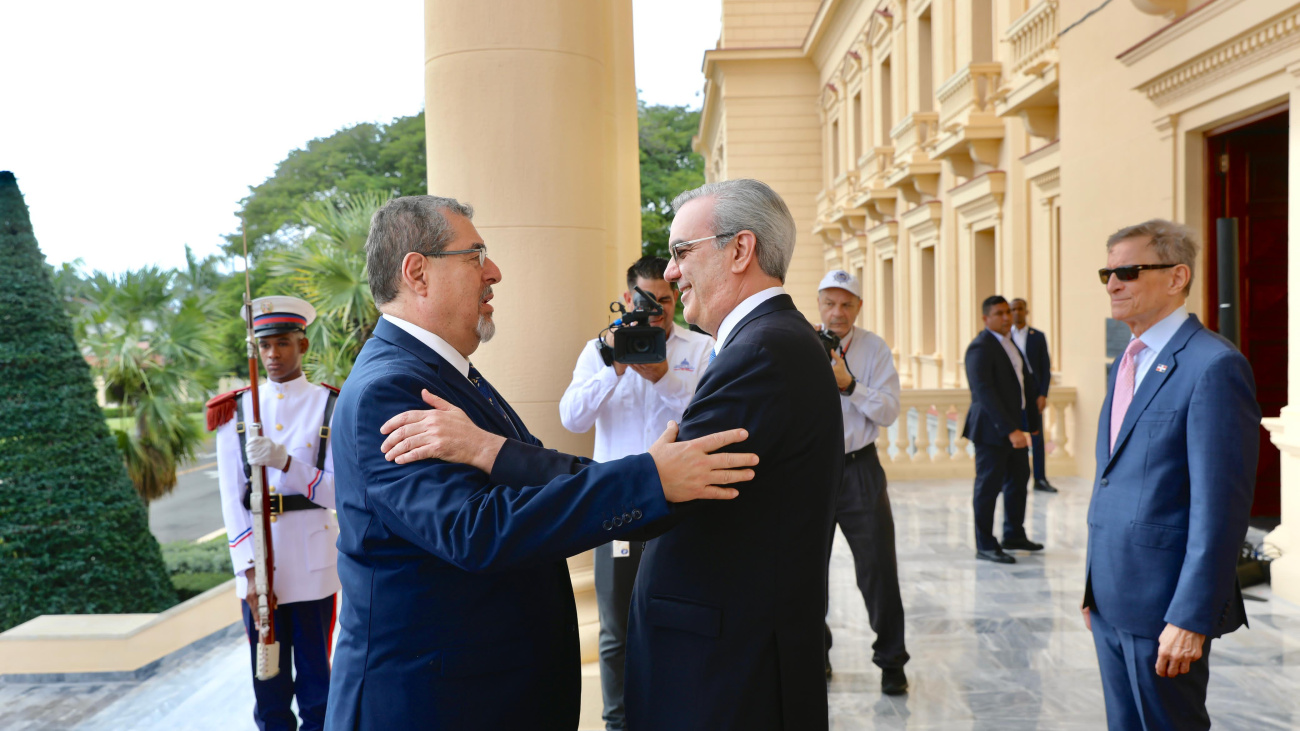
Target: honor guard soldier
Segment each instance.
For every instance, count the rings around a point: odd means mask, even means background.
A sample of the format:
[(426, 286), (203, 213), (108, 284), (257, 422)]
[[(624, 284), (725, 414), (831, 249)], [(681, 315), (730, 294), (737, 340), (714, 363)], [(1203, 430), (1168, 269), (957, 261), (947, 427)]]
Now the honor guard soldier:
[(273, 598), (275, 635), (280, 647), (280, 674), (267, 680), (254, 679), (254, 720), (261, 731), (297, 728), (290, 702), (296, 697), (304, 731), (324, 727), (330, 670), (330, 651), (340, 586), (336, 568), (338, 527), (335, 516), (335, 488), (329, 429), (338, 389), (308, 382), (302, 373), (302, 358), (310, 346), (304, 329), (316, 318), (312, 305), (295, 297), (264, 297), (253, 300), (253, 327), (260, 359), (270, 381), (259, 388), (262, 436), (255, 436), (250, 389), (244, 388), (215, 397), (207, 403), (207, 428), (215, 430), (222, 508), (233, 565), (256, 676), (257, 627), (250, 607), (256, 607), (250, 477), (253, 470), (265, 466), (272, 513)]

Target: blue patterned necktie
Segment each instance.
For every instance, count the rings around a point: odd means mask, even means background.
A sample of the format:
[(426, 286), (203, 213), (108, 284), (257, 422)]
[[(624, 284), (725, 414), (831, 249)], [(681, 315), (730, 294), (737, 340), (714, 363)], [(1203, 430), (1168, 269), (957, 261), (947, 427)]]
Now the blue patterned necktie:
[(717, 354), (715, 350), (711, 349), (709, 359), (709, 361), (710, 365), (717, 356)]
[(497, 396), (493, 389), (479, 371), (470, 364), (468, 371), (468, 378), (478, 391), (513, 428), (514, 425), (509, 416), (497, 399)]

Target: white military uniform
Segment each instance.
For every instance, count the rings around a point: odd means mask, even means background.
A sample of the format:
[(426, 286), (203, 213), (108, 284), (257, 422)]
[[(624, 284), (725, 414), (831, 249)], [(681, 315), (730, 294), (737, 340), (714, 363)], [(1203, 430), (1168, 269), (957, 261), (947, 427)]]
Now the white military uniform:
[[(336, 568), (338, 527), (335, 515), (335, 490), (332, 451), (328, 447), (323, 469), (316, 469), (320, 435), (329, 390), (302, 377), (285, 383), (263, 382), (259, 387), (263, 435), (283, 445), (292, 459), (287, 471), (266, 467), (267, 485), (281, 495), (300, 494), (326, 509), (299, 510), (281, 513), (271, 527), (274, 561), (273, 587), (278, 604), (323, 599), (341, 590)], [(222, 507), (237, 584), (237, 596), (246, 596), (248, 589), (244, 572), (253, 566), (252, 513), (242, 504), (246, 486), (235, 416), (215, 430)], [(252, 421), (251, 390), (240, 394), (244, 420)]]

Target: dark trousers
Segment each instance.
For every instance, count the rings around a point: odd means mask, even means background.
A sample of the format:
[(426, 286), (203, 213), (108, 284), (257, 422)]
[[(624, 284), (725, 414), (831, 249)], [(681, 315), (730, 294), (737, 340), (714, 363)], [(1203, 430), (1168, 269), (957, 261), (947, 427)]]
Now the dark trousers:
[(332, 595), (323, 599), (277, 605), (273, 613), (276, 639), (280, 646), (278, 675), (266, 681), (256, 679), (256, 651), (257, 633), (253, 615), (247, 603), (241, 601), (244, 623), (250, 643), (255, 698), (254, 721), (261, 731), (294, 731), (299, 726), (290, 706), (296, 694), (303, 731), (314, 731), (324, 728), (330, 676), (329, 653), (336, 615), (336, 597)]
[[(998, 493), (1002, 493), (1004, 511), (1003, 540), (1025, 538), (1024, 523), (1027, 495), (1027, 485), (1030, 474), (1028, 448), (1012, 448), (1009, 440), (999, 444), (975, 443), (975, 461), (976, 473), (973, 502), (975, 524), (976, 546), (978, 550), (999, 550), (1001, 545), (993, 535), (993, 520)], [(1022, 412), (1022, 424), (1027, 419)]]
[(1194, 731), (1211, 727), (1206, 705), (1206, 698), (1209, 674), (1208, 663), (1211, 640), (1205, 640), (1201, 658), (1192, 664), (1189, 673), (1166, 679), (1156, 675), (1155, 668), (1159, 645), (1158, 640), (1129, 634), (1109, 624), (1096, 610), (1091, 610), (1092, 633), (1097, 652), (1103, 686), (1108, 726), (1111, 731)]
[(1044, 438), (1045, 424), (1044, 428), (1035, 434), (1031, 435), (1033, 458), (1032, 462), (1033, 478), (1036, 483), (1040, 483), (1046, 481), (1045, 467), (1045, 447)]
[[(868, 614), (870, 625), (877, 637), (873, 645), (873, 662), (880, 668), (901, 668), (911, 659), (905, 648), (904, 611), (900, 593), (892, 512), (887, 490), (887, 481), (874, 444), (847, 456), (836, 507), (836, 519), (853, 554), (857, 584), (862, 594)], [(825, 633), (827, 650), (831, 645), (832, 637), (828, 626)]]
[(603, 702), (603, 719), (608, 730), (620, 730), (626, 728), (624, 701), (624, 681), (626, 638), (631, 597), (645, 542), (633, 541), (629, 543), (629, 554), (624, 557), (613, 557), (611, 543), (595, 548), (594, 575), (600, 625), (599, 636), (599, 660)]

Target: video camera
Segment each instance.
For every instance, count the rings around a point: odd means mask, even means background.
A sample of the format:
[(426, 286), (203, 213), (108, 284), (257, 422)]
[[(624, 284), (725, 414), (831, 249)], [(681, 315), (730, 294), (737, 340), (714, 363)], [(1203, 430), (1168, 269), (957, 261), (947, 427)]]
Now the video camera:
[(664, 311), (655, 298), (638, 287), (634, 287), (633, 310), (628, 311), (620, 301), (610, 303), (610, 311), (621, 315), (609, 327), (614, 328), (614, 348), (606, 344), (602, 333), (595, 343), (605, 365), (610, 366), (616, 362), (624, 364), (642, 364), (657, 363), (666, 360), (666, 334), (665, 329), (648, 325), (650, 318), (663, 315)]
[(832, 353), (835, 349), (840, 347), (841, 342), (841, 338), (827, 328), (824, 327), (816, 332), (818, 332), (819, 339), (826, 351), (828, 359), (832, 357)]

